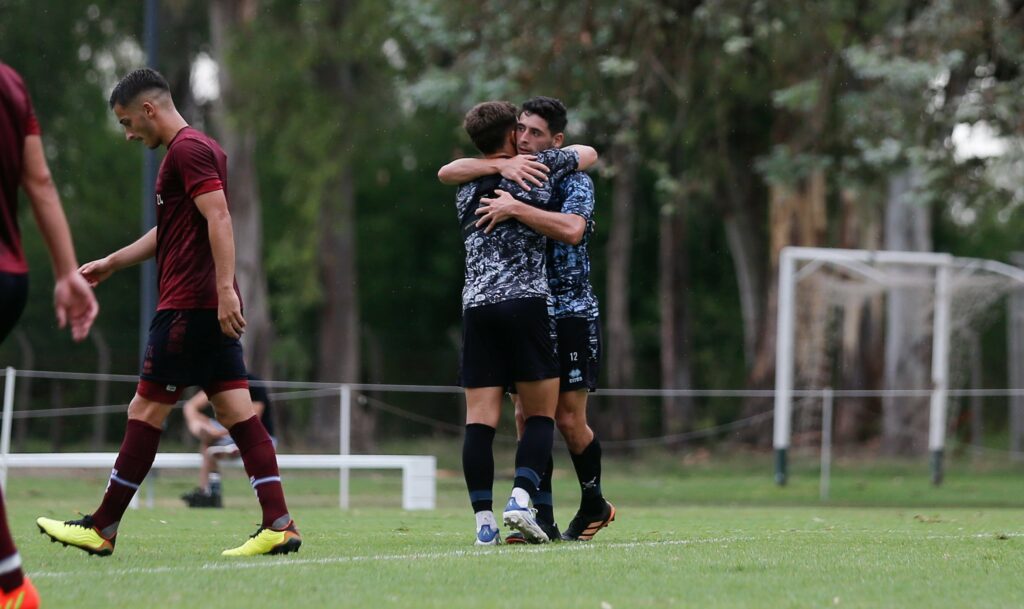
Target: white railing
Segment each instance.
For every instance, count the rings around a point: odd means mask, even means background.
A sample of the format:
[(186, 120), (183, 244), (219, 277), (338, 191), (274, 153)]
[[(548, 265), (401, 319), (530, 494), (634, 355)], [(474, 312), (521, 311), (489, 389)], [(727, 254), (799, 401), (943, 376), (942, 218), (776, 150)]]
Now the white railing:
[[(343, 509), (349, 506), (349, 468), (369, 468), (368, 462), (347, 459), (351, 456), (351, 421), (352, 403), (356, 392), (437, 394), (461, 395), (464, 389), (454, 386), (276, 381), (260, 381), (268, 388), (287, 391), (271, 394), (275, 401), (308, 398), (338, 396), (339, 418), (339, 451), (337, 455), (320, 456), (325, 469), (339, 468), (339, 504)], [(5, 377), (2, 423), (0, 427), (0, 483), (5, 483), (8, 466), (31, 466), (31, 459), (53, 459), (52, 454), (32, 453), (14, 455), (10, 453), (11, 422), (16, 416), (14, 407), (16, 379), (20, 377), (62, 380), (101, 380), (136, 383), (135, 375), (109, 375), (48, 371), (25, 371), (7, 367)], [(846, 398), (909, 397), (932, 397), (935, 389), (844, 390), (824, 388), (820, 389), (792, 389), (787, 392), (790, 397), (804, 399), (802, 408), (819, 399), (822, 407), (820, 493), (823, 500), (828, 498), (831, 466), (833, 413), (835, 400)], [(772, 389), (603, 389), (591, 394), (596, 397), (699, 398), (776, 398), (777, 392)], [(670, 435), (647, 438), (633, 438), (619, 442), (602, 441), (608, 445), (619, 444), (638, 447), (709, 437), (759, 424), (775, 417), (777, 412), (766, 412), (711, 427)], [(127, 404), (58, 408), (20, 413), (20, 416), (55, 416), (91, 414), (102, 411), (126, 411)], [(1024, 397), (1024, 389), (950, 389), (945, 392), (949, 398), (981, 397), (988, 398)], [(187, 461), (189, 467), (198, 466), (198, 455), (180, 455), (172, 458)], [(382, 459), (380, 468), (395, 467), (394, 462), (386, 460), (402, 456), (377, 455)], [(434, 482), (431, 478), (431, 492), (420, 492), (421, 498), (430, 497), (429, 502), (433, 508)], [(426, 417), (404, 412), (411, 420), (422, 420)], [(454, 431), (460, 431), (462, 426), (444, 425)], [(1007, 453), (1013, 458), (1021, 458), (1012, 449)], [(418, 499), (417, 505), (424, 505), (427, 499)], [(794, 411), (791, 407), (786, 413), (791, 418)], [(293, 457), (282, 455), (282, 459)]]

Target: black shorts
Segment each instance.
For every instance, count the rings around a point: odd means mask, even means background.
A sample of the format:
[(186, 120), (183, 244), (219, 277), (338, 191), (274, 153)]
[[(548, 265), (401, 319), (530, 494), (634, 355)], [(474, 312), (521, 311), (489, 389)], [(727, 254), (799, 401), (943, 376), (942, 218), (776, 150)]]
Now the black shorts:
[(193, 309), (189, 310), (162, 310), (157, 312), (151, 323), (148, 342), (137, 392), (144, 398), (162, 403), (174, 404), (187, 386), (200, 386), (210, 397), (222, 391), (248, 387), (247, 376), (240, 341), (222, 334), (217, 317), (217, 311), (212, 309)]
[(558, 365), (553, 319), (544, 298), (522, 298), (494, 304), (468, 308), (463, 312), (463, 343), (459, 385), (468, 388), (491, 387), (505, 387), (516, 382), (528, 382), (558, 377)]
[(0, 343), (2, 343), (14, 328), (26, 305), (28, 292), (28, 274), (0, 273)]
[(586, 389), (591, 392), (597, 390), (600, 365), (601, 346), (600, 325), (598, 320), (590, 320), (580, 317), (561, 318), (556, 320), (560, 365), (560, 393)]
[[(590, 320), (580, 317), (556, 319), (557, 340), (560, 368), (560, 393), (582, 390), (592, 392), (597, 390), (600, 367), (601, 344), (600, 325), (598, 320)], [(512, 394), (516, 394), (515, 385), (510, 385), (505, 389)]]

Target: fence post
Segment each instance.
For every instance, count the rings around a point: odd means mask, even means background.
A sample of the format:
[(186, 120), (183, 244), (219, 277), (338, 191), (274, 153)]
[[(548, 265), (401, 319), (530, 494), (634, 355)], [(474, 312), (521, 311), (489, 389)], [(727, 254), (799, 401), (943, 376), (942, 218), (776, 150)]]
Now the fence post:
[(830, 484), (831, 462), (833, 415), (833, 391), (831, 387), (826, 387), (822, 393), (822, 405), (823, 411), (822, 422), (820, 466), (820, 499), (826, 502), (829, 498)]
[[(346, 456), (351, 454), (350, 444), (351, 424), (351, 387), (346, 384), (340, 386), (340, 402), (339, 425), (340, 455)], [(340, 467), (339, 472), (339, 505), (341, 509), (349, 509), (349, 477), (350, 471), (348, 467)]]
[[(1024, 388), (1024, 327), (1024, 291), (1017, 289), (1012, 292), (1007, 304), (1008, 334), (1008, 371), (1009, 387), (1016, 390)], [(1024, 394), (1011, 394), (1009, 398), (1009, 447), (1011, 461), (1024, 462)], [(1024, 252), (1011, 252), (1010, 257), (1011, 262), (1018, 267), (1024, 267)]]
[(948, 373), (949, 365), (951, 300), (950, 279), (951, 269), (946, 265), (942, 265), (936, 270), (935, 305), (933, 327), (932, 368), (932, 388), (929, 423), (929, 442), (931, 478), (933, 485), (941, 485), (944, 471), (943, 462), (947, 424)]
[(5, 379), (3, 409), (2, 427), (0, 427), (0, 460), (2, 460), (2, 464), (0, 464), (0, 483), (6, 492), (7, 472), (7, 457), (10, 451), (10, 441), (13, 413), (15, 381), (16, 381), (16, 371), (13, 367), (7, 366), (5, 372)]
[(775, 484), (782, 486), (786, 484), (788, 475), (787, 456), (791, 438), (793, 367), (793, 346), (795, 327), (795, 283), (796, 261), (785, 247), (781, 254), (779, 265), (780, 270), (778, 296), (776, 353), (776, 371), (774, 405), (773, 447), (775, 452)]

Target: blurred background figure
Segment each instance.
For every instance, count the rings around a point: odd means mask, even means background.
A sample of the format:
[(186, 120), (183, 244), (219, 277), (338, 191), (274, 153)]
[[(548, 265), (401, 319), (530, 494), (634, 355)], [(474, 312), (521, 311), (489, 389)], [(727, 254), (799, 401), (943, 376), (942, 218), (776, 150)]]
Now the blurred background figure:
[[(226, 428), (204, 411), (212, 412), (212, 405), (206, 393), (200, 390), (184, 404), (183, 412), (187, 426), (191, 434), (200, 441), (199, 451), (203, 459), (199, 472), (198, 486), (181, 496), (189, 507), (204, 508), (223, 508), (223, 497), (219, 461), (223, 459), (234, 459), (239, 457), (239, 450)], [(250, 373), (249, 378), (249, 390), (254, 409), (276, 444), (271, 403), (267, 392), (260, 379)]]

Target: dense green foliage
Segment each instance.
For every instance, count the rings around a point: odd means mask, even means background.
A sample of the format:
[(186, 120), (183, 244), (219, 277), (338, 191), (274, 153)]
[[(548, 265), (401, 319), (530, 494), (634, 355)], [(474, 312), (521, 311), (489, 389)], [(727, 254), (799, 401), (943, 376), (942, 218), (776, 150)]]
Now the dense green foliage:
[[(768, 304), (777, 236), (770, 224), (773, 186), (798, 184), (818, 169), (826, 171), (826, 230), (819, 245), (845, 245), (841, 196), (853, 192), (865, 226), (884, 208), (888, 177), (910, 168), (922, 177), (910, 196), (932, 211), (934, 243), (939, 251), (1001, 259), (1018, 247), (1022, 116), (1020, 61), (1024, 56), (1021, 2), (1007, 0), (890, 0), (885, 2), (718, 0), (559, 3), (541, 0), (520, 3), (411, 0), (348, 3), (259, 0), (250, 24), (233, 32), (229, 65), (234, 85), (229, 119), (255, 131), (277, 378), (315, 378), (323, 286), (318, 273), (318, 213), (343, 169), (353, 174), (362, 378), (373, 382), (451, 384), (456, 376), (462, 262), (451, 202), (453, 191), (436, 183), (435, 169), (455, 156), (473, 153), (459, 126), (462, 113), (477, 100), (499, 97), (519, 101), (535, 93), (559, 96), (571, 107), (570, 140), (592, 143), (602, 151), (593, 257), (597, 292), (604, 299), (612, 200), (625, 157), (639, 158), (627, 208), (633, 220), (628, 275), (629, 323), (635, 338), (635, 386), (660, 385), (659, 230), (668, 217), (683, 215), (682, 251), (690, 262), (678, 297), (686, 300), (691, 327), (684, 343), (695, 387), (743, 387), (756, 367), (749, 346), (769, 344)], [(142, 2), (0, 0), (0, 58), (26, 76), (44, 129), (48, 153), (84, 261), (107, 253), (139, 233), (140, 152), (123, 142), (105, 105), (106, 92), (119, 74), (144, 62), (141, 52)], [(167, 74), (187, 117), (202, 128), (210, 119), (208, 105), (190, 93), (191, 66), (211, 48), (206, 2), (167, 0), (161, 3), (159, 68)], [(96, 370), (93, 344), (72, 346), (51, 321), (46, 253), (24, 207), (21, 217), (32, 267), (32, 303), (21, 324), (38, 369)], [(113, 349), (113, 371), (133, 373), (137, 356), (138, 276), (128, 271), (98, 290), (103, 310), (97, 327)], [(983, 123), (1006, 147), (1000, 157), (963, 157), (952, 142), (955, 128)], [(741, 269), (749, 271), (757, 315), (744, 320)], [(20, 365), (25, 356), (15, 339), (0, 347), (0, 362)], [(743, 261), (726, 232), (737, 225), (750, 252)], [(88, 403), (89, 389), (67, 388), (66, 401)]]

